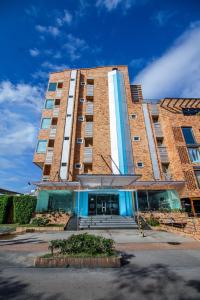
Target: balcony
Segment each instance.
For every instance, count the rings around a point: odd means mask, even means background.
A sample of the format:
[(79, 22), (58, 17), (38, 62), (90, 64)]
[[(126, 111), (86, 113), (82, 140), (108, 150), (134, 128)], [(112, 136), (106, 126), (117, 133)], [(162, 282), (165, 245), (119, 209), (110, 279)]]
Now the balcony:
[(57, 126), (56, 125), (52, 125), (50, 129), (50, 131), (49, 138), (54, 139), (56, 136), (56, 132)]
[(85, 125), (85, 137), (93, 137), (93, 122), (86, 122)]
[(94, 85), (91, 84), (87, 84), (87, 94), (86, 94), (88, 99), (91, 98), (93, 98), (94, 94)]
[(159, 115), (158, 106), (155, 104), (151, 104), (151, 115), (154, 116), (158, 116)]
[(86, 163), (92, 163), (92, 155), (93, 151), (92, 147), (85, 147), (84, 149), (84, 153), (83, 162)]
[(59, 113), (59, 107), (54, 107), (53, 112), (53, 117), (58, 117)]
[(158, 147), (158, 149), (160, 156), (161, 163), (168, 163), (169, 161), (168, 155), (166, 147)]
[(51, 164), (53, 160), (53, 148), (52, 147), (48, 147), (46, 155), (45, 162), (47, 164)]
[(85, 114), (88, 115), (93, 115), (93, 103), (89, 102), (88, 102), (86, 106), (86, 110)]
[(163, 134), (160, 123), (154, 123), (155, 136), (158, 138), (162, 138), (163, 136)]

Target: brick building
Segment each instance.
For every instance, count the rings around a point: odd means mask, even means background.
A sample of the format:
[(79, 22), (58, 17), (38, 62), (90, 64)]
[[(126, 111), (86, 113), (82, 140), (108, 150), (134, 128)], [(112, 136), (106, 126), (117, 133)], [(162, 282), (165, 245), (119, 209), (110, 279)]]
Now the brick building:
[(141, 85), (130, 85), (127, 66), (111, 66), (72, 70), (51, 73), (46, 96), (36, 150), (34, 157), (34, 163), (42, 169), (42, 181), (35, 183), (38, 187), (38, 196), (37, 211), (64, 209), (71, 210), (83, 216), (91, 215), (112, 214), (129, 216), (134, 215), (135, 210), (164, 209), (175, 209), (184, 206), (186, 210), (200, 213), (200, 115), (200, 99), (165, 98), (158, 100), (143, 100)]

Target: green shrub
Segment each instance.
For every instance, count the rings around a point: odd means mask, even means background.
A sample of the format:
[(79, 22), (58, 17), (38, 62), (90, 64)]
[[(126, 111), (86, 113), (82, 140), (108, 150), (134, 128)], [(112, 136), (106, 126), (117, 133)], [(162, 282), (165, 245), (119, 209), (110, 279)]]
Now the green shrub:
[(64, 255), (69, 254), (73, 255), (83, 253), (81, 254), (86, 254), (90, 256), (102, 255), (103, 254), (109, 256), (113, 255), (114, 253), (114, 241), (111, 239), (107, 239), (100, 236), (96, 236), (91, 234), (83, 233), (85, 234), (74, 235), (70, 236), (67, 240), (63, 239), (64, 240), (54, 240), (50, 241), (49, 246), (49, 250), (50, 248), (52, 255), (55, 249), (57, 249), (59, 253), (60, 254)]
[(23, 224), (27, 224), (29, 223), (33, 213), (35, 211), (37, 199), (33, 196), (25, 195), (23, 196), (15, 196), (13, 197), (14, 211), (14, 222), (16, 223)]
[(159, 226), (160, 225), (159, 220), (153, 217), (150, 217), (150, 218), (146, 220), (149, 225), (152, 226)]
[(12, 203), (12, 196), (4, 195), (2, 196), (0, 196), (0, 224), (5, 224), (7, 220), (8, 215), (8, 211), (9, 207)]
[(47, 226), (49, 223), (49, 219), (44, 217), (38, 217), (33, 219), (31, 224), (37, 226)]

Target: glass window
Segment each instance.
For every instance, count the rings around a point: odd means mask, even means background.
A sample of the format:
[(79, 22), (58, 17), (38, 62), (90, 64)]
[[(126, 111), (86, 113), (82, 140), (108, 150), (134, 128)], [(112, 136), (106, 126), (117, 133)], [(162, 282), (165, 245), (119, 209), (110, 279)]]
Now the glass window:
[(193, 133), (192, 127), (182, 127), (182, 131), (186, 144), (196, 144), (196, 143)]
[(188, 148), (188, 151), (191, 162), (196, 163), (200, 163), (200, 152), (198, 148)]
[(198, 171), (195, 171), (196, 181), (197, 179), (198, 186), (200, 189), (200, 170), (196, 170)]
[(46, 151), (47, 144), (47, 140), (39, 140), (38, 143), (37, 148), (37, 152), (40, 153), (45, 153)]
[(49, 129), (51, 125), (51, 118), (44, 118), (43, 117), (42, 122), (41, 128), (44, 129)]
[(50, 82), (48, 87), (48, 91), (56, 91), (57, 83), (55, 82)]
[(54, 105), (54, 100), (52, 99), (47, 99), (45, 104), (45, 108), (48, 109), (53, 109)]

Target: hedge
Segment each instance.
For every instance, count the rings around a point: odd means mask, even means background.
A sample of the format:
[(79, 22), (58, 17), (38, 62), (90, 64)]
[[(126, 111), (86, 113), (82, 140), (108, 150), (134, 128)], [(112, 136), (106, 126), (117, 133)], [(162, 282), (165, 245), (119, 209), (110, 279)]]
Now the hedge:
[(14, 213), (14, 221), (15, 223), (24, 224), (28, 224), (30, 221), (32, 217), (33, 212), (35, 211), (37, 199), (36, 197), (27, 195), (23, 195), (25, 196), (15, 196), (13, 197)]
[(0, 224), (5, 224), (7, 220), (8, 215), (8, 211), (9, 207), (11, 204), (12, 200), (12, 196), (4, 195), (2, 196), (0, 196)]

